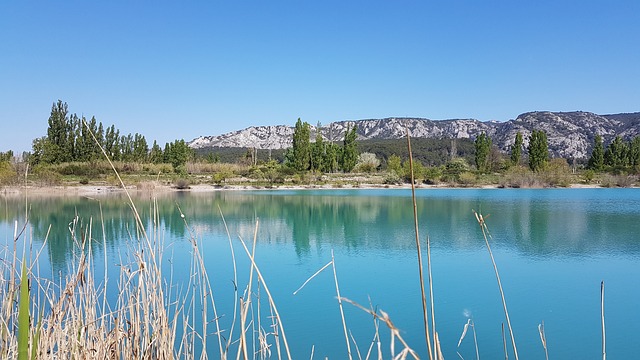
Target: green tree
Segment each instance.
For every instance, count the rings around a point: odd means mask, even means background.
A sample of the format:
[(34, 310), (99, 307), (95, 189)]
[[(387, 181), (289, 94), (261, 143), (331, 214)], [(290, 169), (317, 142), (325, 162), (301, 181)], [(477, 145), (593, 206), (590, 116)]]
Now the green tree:
[(154, 141), (150, 151), (149, 157), (149, 161), (155, 164), (158, 164), (163, 162), (163, 153), (161, 148), (157, 143), (154, 139)]
[(305, 171), (309, 169), (310, 165), (311, 150), (310, 145), (310, 128), (309, 124), (305, 122), (303, 123), (299, 117), (294, 128), (292, 151), (290, 155), (291, 164), (294, 169), (298, 171)]
[[(48, 125), (47, 134), (43, 144), (38, 144), (40, 153), (40, 160), (45, 163), (59, 163), (71, 160), (73, 154), (69, 152), (69, 129), (68, 105), (59, 100), (52, 105), (50, 116), (48, 120)], [(34, 153), (36, 152), (34, 148)]]
[(492, 140), (483, 132), (477, 136), (474, 143), (475, 147), (475, 159), (476, 167), (480, 173), (485, 173), (489, 168), (489, 155), (492, 145)]
[(133, 145), (133, 160), (137, 162), (147, 162), (147, 159), (149, 151), (148, 145), (146, 140), (144, 136), (140, 134), (136, 133), (134, 136)]
[(635, 136), (629, 145), (629, 162), (631, 166), (636, 167), (640, 166), (640, 136)]
[(629, 159), (628, 155), (629, 149), (628, 145), (623, 141), (621, 136), (616, 136), (616, 138), (610, 143), (605, 152), (604, 157), (604, 161), (605, 165), (613, 167), (623, 167), (629, 165), (628, 159)]
[(604, 164), (604, 154), (603, 141), (602, 136), (596, 134), (594, 142), (594, 146), (590, 157), (588, 161), (588, 168), (595, 171), (602, 171)]
[(403, 175), (403, 167), (402, 169), (401, 158), (397, 155), (393, 154), (392, 153), (387, 160), (387, 169), (389, 172), (393, 172), (400, 177), (404, 176)]
[(105, 151), (111, 160), (117, 161), (121, 160), (120, 139), (119, 130), (115, 129), (115, 125), (110, 125), (112, 126), (108, 127), (105, 133), (105, 143), (104, 145)]
[(328, 143), (325, 147), (325, 151), (323, 161), (323, 170), (326, 172), (332, 173), (338, 170), (338, 154), (339, 150), (338, 146), (333, 143)]
[(326, 151), (326, 147), (322, 136), (321, 129), (321, 125), (319, 121), (316, 128), (316, 134), (315, 141), (312, 146), (311, 157), (311, 169), (316, 171), (320, 171), (320, 172), (324, 171), (324, 155)]
[(519, 165), (520, 163), (523, 145), (523, 138), (522, 133), (518, 131), (515, 137), (514, 143), (511, 149), (511, 153), (510, 158), (513, 165)]
[(344, 172), (351, 172), (357, 163), (358, 153), (357, 145), (356, 141), (357, 137), (357, 125), (353, 124), (355, 125), (351, 128), (347, 127), (347, 131), (345, 133), (345, 137), (343, 142), (343, 146), (341, 160), (341, 167)]
[(528, 149), (529, 157), (529, 166), (532, 171), (539, 171), (543, 169), (547, 163), (549, 158), (547, 139), (546, 133), (541, 130), (533, 130), (530, 141)]
[[(98, 123), (97, 131), (95, 134), (96, 137), (100, 146), (104, 148), (105, 144), (105, 137), (104, 130), (102, 122)], [(93, 153), (91, 157), (92, 160), (96, 160), (102, 158), (103, 156), (102, 152), (98, 146), (93, 146)], [(91, 120), (94, 120), (93, 116)]]
[(164, 153), (166, 162), (171, 163), (175, 172), (178, 173), (184, 172), (184, 167), (187, 161), (192, 155), (193, 150), (188, 146), (184, 140), (175, 140), (174, 142), (166, 145)]
[(133, 144), (134, 146), (133, 136), (129, 133), (130, 134), (120, 136), (120, 141), (121, 159), (122, 161), (129, 162), (134, 160), (133, 155)]

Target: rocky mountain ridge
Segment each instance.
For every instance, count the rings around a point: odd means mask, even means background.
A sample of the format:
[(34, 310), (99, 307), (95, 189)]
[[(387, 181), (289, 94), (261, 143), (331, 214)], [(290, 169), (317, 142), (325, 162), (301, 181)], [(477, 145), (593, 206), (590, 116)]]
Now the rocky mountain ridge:
[[(404, 138), (408, 129), (411, 136), (417, 138), (467, 138), (474, 139), (478, 134), (485, 132), (499, 149), (505, 152), (509, 151), (517, 132), (522, 132), (526, 146), (531, 133), (534, 129), (543, 130), (547, 133), (549, 149), (554, 157), (581, 159), (589, 157), (595, 135), (602, 135), (606, 144), (619, 134), (627, 139), (640, 135), (640, 112), (605, 115), (579, 111), (573, 112), (560, 112), (536, 111), (522, 114), (515, 119), (504, 122), (492, 121), (483, 122), (475, 119), (432, 120), (428, 119), (399, 117), (335, 122), (322, 126), (321, 131), (323, 138), (328, 141), (341, 142), (347, 129), (357, 124), (358, 140), (377, 139), (397, 139)], [(188, 143), (192, 148), (233, 147), (268, 149), (280, 149), (290, 147), (294, 130), (292, 126), (279, 125), (275, 126), (255, 126), (217, 136), (201, 136)], [(315, 126), (311, 126), (311, 138), (313, 142), (317, 130)]]

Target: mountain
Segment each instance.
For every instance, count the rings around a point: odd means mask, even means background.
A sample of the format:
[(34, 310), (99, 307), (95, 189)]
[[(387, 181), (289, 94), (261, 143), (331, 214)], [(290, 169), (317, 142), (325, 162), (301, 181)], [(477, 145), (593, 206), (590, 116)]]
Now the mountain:
[[(338, 142), (342, 141), (347, 128), (357, 125), (358, 140), (377, 139), (396, 139), (405, 138), (407, 129), (413, 138), (466, 138), (473, 139), (484, 131), (501, 151), (508, 152), (518, 131), (523, 134), (525, 146), (533, 129), (545, 130), (548, 138), (549, 149), (554, 157), (582, 159), (589, 157), (596, 133), (602, 136), (606, 144), (618, 135), (628, 139), (640, 135), (640, 112), (608, 115), (599, 115), (588, 112), (559, 112), (537, 111), (521, 114), (516, 119), (504, 122), (492, 121), (483, 122), (475, 119), (432, 120), (421, 118), (397, 118), (369, 119), (353, 121), (338, 121), (322, 127), (321, 132), (325, 140)], [(254, 126), (241, 130), (217, 136), (201, 136), (189, 142), (189, 146), (196, 149), (215, 147), (230, 147), (268, 149), (283, 149), (291, 146), (294, 129), (289, 126), (279, 125), (277, 126)], [(315, 139), (316, 126), (311, 126), (311, 140)]]

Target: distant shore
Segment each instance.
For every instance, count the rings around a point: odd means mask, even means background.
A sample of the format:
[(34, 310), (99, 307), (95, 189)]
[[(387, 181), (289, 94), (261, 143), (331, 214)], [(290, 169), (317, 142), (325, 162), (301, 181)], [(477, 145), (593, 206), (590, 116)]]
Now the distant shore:
[[(197, 193), (227, 191), (251, 191), (262, 190), (266, 191), (289, 190), (320, 190), (357, 189), (363, 190), (378, 189), (411, 189), (411, 184), (393, 185), (367, 184), (334, 186), (330, 184), (318, 185), (280, 185), (276, 187), (271, 187), (247, 185), (226, 185), (218, 186), (206, 184), (191, 185), (188, 189), (179, 189), (174, 186), (162, 184), (156, 184), (142, 188), (134, 186), (128, 186), (126, 190), (133, 194), (143, 194), (154, 193), (161, 194), (175, 192), (188, 192)], [(0, 189), (0, 196), (33, 196), (93, 196), (126, 193), (122, 187), (106, 185), (70, 185), (68, 186), (8, 186)], [(431, 185), (422, 184), (416, 185), (416, 189), (499, 189), (499, 185), (490, 185), (462, 187), (445, 184)], [(568, 188), (601, 188), (595, 184), (571, 184)]]

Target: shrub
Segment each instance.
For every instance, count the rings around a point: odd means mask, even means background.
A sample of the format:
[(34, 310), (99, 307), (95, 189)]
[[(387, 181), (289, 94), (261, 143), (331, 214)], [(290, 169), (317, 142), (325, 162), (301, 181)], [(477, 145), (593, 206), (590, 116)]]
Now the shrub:
[(447, 182), (458, 183), (460, 175), (464, 172), (469, 170), (469, 166), (464, 158), (456, 158), (446, 163), (443, 173), (443, 177)]
[(178, 179), (174, 181), (174, 187), (177, 189), (183, 190), (186, 189), (190, 189), (190, 182), (188, 179), (182, 178), (178, 178)]
[(18, 179), (17, 173), (12, 165), (7, 161), (2, 161), (0, 164), (0, 185), (11, 185), (17, 183)]
[(37, 182), (43, 186), (50, 186), (59, 185), (62, 181), (62, 176), (58, 173), (51, 170), (47, 168), (40, 168), (33, 171)]
[(471, 186), (477, 184), (477, 178), (475, 174), (469, 171), (466, 171), (459, 174), (457, 183), (460, 184), (464, 186)]
[(593, 180), (595, 176), (595, 172), (593, 170), (587, 169), (589, 170), (585, 170), (582, 174), (582, 177), (583, 179), (586, 184), (590, 184)]
[(83, 185), (85, 185), (89, 184), (89, 179), (85, 177), (81, 179), (80, 179), (79, 183)]
[(380, 161), (375, 154), (366, 152), (365, 153), (361, 153), (358, 157), (357, 163), (355, 167), (356, 171), (370, 173), (375, 172), (380, 165)]
[(396, 185), (401, 183), (402, 181), (399, 175), (394, 171), (389, 171), (384, 175), (383, 182), (384, 184), (391, 185)]

